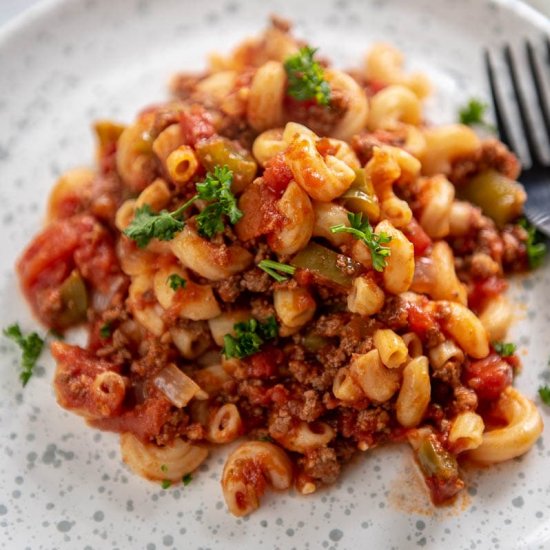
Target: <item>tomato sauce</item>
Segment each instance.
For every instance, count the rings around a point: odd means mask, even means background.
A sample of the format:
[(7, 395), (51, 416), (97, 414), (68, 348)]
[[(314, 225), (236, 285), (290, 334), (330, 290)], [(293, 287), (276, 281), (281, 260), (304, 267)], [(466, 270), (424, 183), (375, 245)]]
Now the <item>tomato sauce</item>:
[(496, 400), (506, 388), (512, 384), (513, 378), (513, 367), (496, 353), (492, 353), (487, 357), (478, 361), (474, 361), (466, 365), (463, 375), (463, 379), (465, 384), (474, 390), (480, 399), (489, 400)]

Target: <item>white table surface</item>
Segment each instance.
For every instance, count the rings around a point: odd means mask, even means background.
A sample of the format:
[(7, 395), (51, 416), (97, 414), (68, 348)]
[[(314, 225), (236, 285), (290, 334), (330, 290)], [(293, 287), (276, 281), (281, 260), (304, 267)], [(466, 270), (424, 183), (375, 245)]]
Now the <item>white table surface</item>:
[[(32, 6), (41, 2), (43, 0), (0, 0), (0, 28), (6, 24), (9, 21), (22, 13)], [(529, 4), (543, 13), (550, 17), (550, 0), (526, 0), (526, 3)]]

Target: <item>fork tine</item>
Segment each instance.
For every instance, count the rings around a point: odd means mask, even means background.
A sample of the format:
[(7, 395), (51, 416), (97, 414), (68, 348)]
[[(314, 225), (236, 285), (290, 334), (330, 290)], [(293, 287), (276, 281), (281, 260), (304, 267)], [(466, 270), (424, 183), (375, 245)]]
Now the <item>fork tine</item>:
[(522, 90), (520, 86), (516, 65), (510, 46), (506, 45), (504, 49), (504, 57), (508, 68), (516, 101), (520, 118), (521, 124), (533, 166), (540, 163), (540, 158), (535, 141), (534, 132), (528, 114), (526, 101)]
[(503, 106), (498, 94), (494, 70), (490, 55), (489, 50), (485, 50), (484, 54), (485, 60), (485, 65), (490, 88), (496, 123), (499, 136), (501, 141), (510, 148), (512, 149), (512, 143), (510, 138), (510, 134), (507, 127), (503, 113)]
[[(526, 41), (527, 56), (530, 70), (533, 80), (535, 90), (542, 115), (542, 117), (547, 134), (550, 140), (550, 109), (547, 101), (544, 95), (543, 83), (536, 62), (534, 49), (532, 45), (529, 41)], [(548, 48), (550, 48), (550, 43), (547, 43)]]

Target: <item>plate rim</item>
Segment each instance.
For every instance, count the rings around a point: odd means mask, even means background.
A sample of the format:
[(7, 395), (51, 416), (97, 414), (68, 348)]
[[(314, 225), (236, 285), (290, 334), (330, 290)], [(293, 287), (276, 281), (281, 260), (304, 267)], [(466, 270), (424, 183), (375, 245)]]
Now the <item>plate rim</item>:
[[(0, 28), (0, 53), (4, 48), (9, 47), (11, 40), (16, 39), (20, 32), (26, 32), (33, 24), (38, 24), (57, 10), (62, 10), (66, 6), (72, 7), (71, 0), (43, 0), (37, 4), (28, 8), (16, 16), (4, 26)], [(503, 10), (528, 22), (534, 26), (550, 32), (550, 19), (543, 14), (532, 7), (519, 0), (482, 0), (486, 5), (493, 4), (499, 5)], [(82, 3), (86, 0), (77, 0)]]
[[(63, 4), (68, 5), (75, 0), (42, 0), (27, 8), (8, 20), (5, 24), (0, 27), (0, 51), (8, 41), (15, 35), (29, 25), (55, 10), (63, 7)], [(480, 0), (488, 5), (493, 4), (513, 13), (532, 24), (540, 27), (550, 34), (550, 16), (548, 16), (522, 0)], [(81, 2), (86, 0), (77, 0)]]

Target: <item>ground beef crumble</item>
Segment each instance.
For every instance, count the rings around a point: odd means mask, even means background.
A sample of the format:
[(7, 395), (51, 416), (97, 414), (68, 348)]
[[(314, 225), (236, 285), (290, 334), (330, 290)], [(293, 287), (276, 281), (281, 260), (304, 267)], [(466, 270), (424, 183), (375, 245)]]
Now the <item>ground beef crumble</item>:
[(521, 165), (515, 155), (502, 143), (496, 139), (487, 139), (482, 142), (482, 146), (480, 150), (466, 157), (460, 158), (454, 161), (451, 171), (448, 177), (451, 182), (458, 186), (465, 184), (475, 175), (485, 170), (493, 169), (507, 177), (513, 180), (517, 179), (521, 170)]
[(308, 452), (297, 460), (298, 467), (307, 475), (314, 479), (319, 481), (324, 484), (330, 484), (335, 482), (341, 472), (341, 467), (335, 450), (329, 446), (325, 448), (317, 448)]

